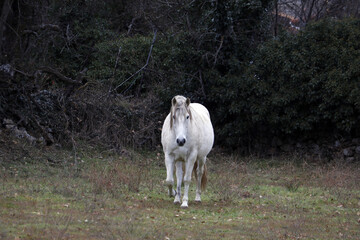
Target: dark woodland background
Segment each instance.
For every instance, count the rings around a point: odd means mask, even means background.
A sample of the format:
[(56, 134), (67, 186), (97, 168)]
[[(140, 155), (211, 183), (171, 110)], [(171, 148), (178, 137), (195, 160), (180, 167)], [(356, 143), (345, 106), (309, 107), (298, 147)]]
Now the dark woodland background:
[(12, 134), (26, 138), (35, 145), (53, 145), (73, 147), (79, 142), (101, 145), (120, 151), (124, 148), (152, 149), (160, 148), (160, 134), (163, 120), (169, 111), (172, 96), (179, 94), (189, 97), (191, 101), (203, 103), (210, 111), (215, 130), (216, 146), (243, 154), (257, 154), (264, 156), (290, 152), (316, 155), (328, 160), (340, 156), (355, 162), (360, 157), (360, 3), (356, 0), (287, 0), (232, 0), (226, 1), (204, 0), (107, 0), (103, 1), (85, 0), (72, 1), (56, 0), (3, 0), (1, 4), (0, 30), (0, 128), (2, 134)]

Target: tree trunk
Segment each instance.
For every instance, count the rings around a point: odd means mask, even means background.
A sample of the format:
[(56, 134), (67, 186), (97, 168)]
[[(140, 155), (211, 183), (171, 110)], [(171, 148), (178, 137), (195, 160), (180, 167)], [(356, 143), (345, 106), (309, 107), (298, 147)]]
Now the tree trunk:
[(277, 37), (278, 23), (278, 0), (275, 0), (275, 13), (274, 28), (274, 36)]
[(311, 21), (312, 16), (313, 12), (313, 9), (315, 5), (316, 0), (312, 0), (311, 4), (309, 8), (307, 16), (305, 17), (306, 19), (306, 24)]
[(4, 33), (6, 28), (6, 24), (8, 16), (11, 10), (11, 5), (12, 7), (13, 0), (5, 0), (3, 4), (0, 19), (0, 52), (2, 56), (3, 50), (2, 52), (3, 45), (3, 41)]

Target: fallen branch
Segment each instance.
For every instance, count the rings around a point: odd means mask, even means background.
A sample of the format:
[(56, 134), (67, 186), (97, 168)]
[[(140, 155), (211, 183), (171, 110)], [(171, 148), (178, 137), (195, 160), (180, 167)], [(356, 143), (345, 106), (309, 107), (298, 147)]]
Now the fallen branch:
[(46, 66), (44, 66), (39, 69), (42, 71), (47, 72), (53, 74), (59, 78), (62, 81), (67, 84), (77, 85), (81, 85), (82, 84), (80, 80), (75, 80), (71, 78), (67, 77), (61, 73), (57, 70)]
[(57, 31), (61, 31), (61, 29), (59, 25), (53, 24), (42, 24), (37, 26), (34, 28), (42, 29), (40, 30), (49, 29)]
[(30, 74), (22, 71), (15, 68), (13, 68), (14, 71), (23, 75), (30, 78), (30, 77), (34, 77), (34, 74)]

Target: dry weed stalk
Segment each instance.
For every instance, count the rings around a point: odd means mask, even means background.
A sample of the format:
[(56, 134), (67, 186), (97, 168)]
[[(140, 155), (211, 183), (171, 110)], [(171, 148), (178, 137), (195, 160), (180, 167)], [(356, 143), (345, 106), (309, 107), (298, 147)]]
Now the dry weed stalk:
[(135, 192), (139, 192), (142, 183), (148, 179), (149, 175), (147, 168), (136, 163), (135, 164), (125, 162), (112, 162), (101, 168), (96, 166), (92, 166), (89, 171), (85, 173), (85, 177), (93, 184), (93, 189), (95, 194), (101, 194), (104, 192), (110, 193), (115, 196), (121, 195), (122, 192), (127, 189), (128, 191)]

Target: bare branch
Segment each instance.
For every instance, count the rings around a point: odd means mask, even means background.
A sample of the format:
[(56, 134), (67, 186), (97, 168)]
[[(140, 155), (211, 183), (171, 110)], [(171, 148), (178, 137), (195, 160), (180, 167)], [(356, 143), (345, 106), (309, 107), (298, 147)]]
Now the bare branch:
[(202, 72), (203, 71), (199, 70), (199, 79), (200, 83), (203, 96), (206, 98), (205, 88), (204, 85), (202, 77)]
[(45, 128), (41, 126), (40, 122), (34, 117), (32, 115), (31, 119), (32, 121), (35, 125), (42, 133), (42, 134), (47, 142), (51, 144), (55, 142), (55, 141), (53, 137)]
[(35, 35), (36, 38), (39, 38), (39, 34), (35, 31), (31, 30), (24, 30), (23, 33), (26, 34), (31, 34)]
[(113, 78), (115, 78), (115, 76), (119, 60), (122, 48), (121, 45), (118, 50), (118, 51), (115, 64), (113, 74)]
[(151, 55), (154, 44), (156, 39), (157, 31), (156, 29), (154, 32), (154, 34), (150, 48), (148, 55), (147, 60), (144, 66), (142, 67), (129, 77), (116, 87), (111, 91), (116, 91), (116, 90), (127, 82), (142, 71), (146, 68), (149, 62)]
[(134, 17), (128, 27), (127, 35), (129, 35), (136, 20), (140, 19), (140, 17)]
[(214, 61), (213, 66), (215, 66), (217, 62), (217, 57), (221, 49), (223, 44), (224, 36), (221, 36), (220, 46), (219, 47), (216, 52), (214, 57)]

